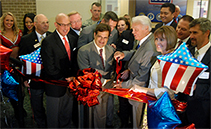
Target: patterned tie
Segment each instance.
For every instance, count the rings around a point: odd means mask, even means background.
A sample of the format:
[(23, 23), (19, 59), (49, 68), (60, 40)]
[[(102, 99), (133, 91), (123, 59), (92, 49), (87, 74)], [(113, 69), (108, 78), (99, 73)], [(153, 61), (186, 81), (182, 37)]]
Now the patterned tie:
[(40, 37), (40, 42), (41, 44), (44, 38), (44, 36), (42, 34)]
[(71, 57), (71, 52), (69, 44), (65, 37), (63, 37), (63, 39), (65, 42), (65, 47), (70, 61)]
[(102, 55), (103, 49), (100, 49), (100, 57), (102, 62), (103, 68), (105, 68), (104, 64), (104, 60)]
[(196, 50), (194, 56), (196, 58), (196, 60), (199, 54), (198, 50)]

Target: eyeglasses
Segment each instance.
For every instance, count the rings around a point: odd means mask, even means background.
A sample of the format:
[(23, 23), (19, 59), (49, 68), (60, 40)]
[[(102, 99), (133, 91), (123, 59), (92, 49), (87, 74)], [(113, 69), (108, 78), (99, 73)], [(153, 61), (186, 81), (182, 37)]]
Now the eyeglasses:
[(59, 26), (63, 27), (67, 27), (65, 26), (70, 27), (70, 23), (66, 24), (64, 24), (56, 22)]

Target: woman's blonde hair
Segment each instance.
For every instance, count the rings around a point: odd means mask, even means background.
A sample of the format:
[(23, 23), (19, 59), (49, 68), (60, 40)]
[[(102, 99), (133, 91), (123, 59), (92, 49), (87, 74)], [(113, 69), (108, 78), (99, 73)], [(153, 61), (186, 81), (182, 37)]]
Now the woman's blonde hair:
[(0, 29), (2, 34), (4, 35), (5, 34), (5, 30), (4, 21), (5, 17), (8, 15), (12, 16), (13, 18), (14, 23), (12, 28), (14, 32), (14, 35), (17, 35), (19, 33), (19, 29), (17, 23), (17, 21), (15, 17), (11, 12), (6, 12), (8, 13), (4, 13), (1, 18), (0, 21), (1, 26), (0, 24), (1, 28)]
[(164, 37), (167, 41), (167, 44), (166, 51), (171, 50), (173, 50), (174, 49), (177, 42), (177, 37), (176, 30), (171, 26), (163, 26), (159, 28), (154, 32), (154, 37), (158, 36), (162, 36), (163, 39)]

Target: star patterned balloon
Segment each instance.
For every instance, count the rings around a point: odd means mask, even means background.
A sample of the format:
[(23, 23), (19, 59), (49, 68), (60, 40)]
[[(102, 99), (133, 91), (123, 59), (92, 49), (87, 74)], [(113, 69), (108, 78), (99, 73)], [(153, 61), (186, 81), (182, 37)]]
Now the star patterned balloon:
[(24, 74), (29, 75), (38, 76), (38, 78), (41, 74), (41, 70), (43, 67), (42, 63), (41, 58), (40, 52), (41, 48), (38, 48), (37, 50), (29, 54), (25, 55), (22, 55), (18, 57), (24, 61), (24, 68), (23, 72)]
[(190, 53), (185, 43), (183, 43), (172, 53), (167, 54), (165, 55), (161, 55), (157, 56), (158, 60), (159, 61), (162, 73), (162, 86), (171, 89), (177, 93), (179, 92), (187, 94), (191, 96), (193, 95), (193, 93), (194, 85), (197, 79), (208, 67), (194, 58)]
[(181, 121), (178, 116), (173, 105), (167, 92), (164, 92), (164, 93), (159, 99), (155, 101), (149, 102), (147, 110), (147, 114), (148, 128), (159, 129), (175, 128), (177, 125), (181, 124)]

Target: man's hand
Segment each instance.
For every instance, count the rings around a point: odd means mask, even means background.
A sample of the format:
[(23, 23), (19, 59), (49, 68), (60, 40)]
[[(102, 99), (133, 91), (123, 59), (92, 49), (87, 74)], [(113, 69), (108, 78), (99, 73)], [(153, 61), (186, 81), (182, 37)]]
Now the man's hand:
[(69, 77), (64, 79), (68, 80), (66, 81), (68, 82), (76, 80), (75, 79), (75, 77)]
[(121, 82), (117, 84), (114, 84), (113, 88), (118, 88), (116, 89), (122, 88), (122, 84), (121, 86), (122, 82)]
[(116, 45), (112, 43), (112, 44), (109, 45), (111, 46), (115, 49), (116, 49)]
[(115, 60), (119, 60), (118, 61), (124, 58), (125, 56), (123, 52), (118, 51), (114, 53), (114, 56)]
[(129, 73), (130, 73), (129, 69), (125, 70), (120, 74), (122, 74), (120, 78), (124, 80), (125, 80), (129, 77)]

